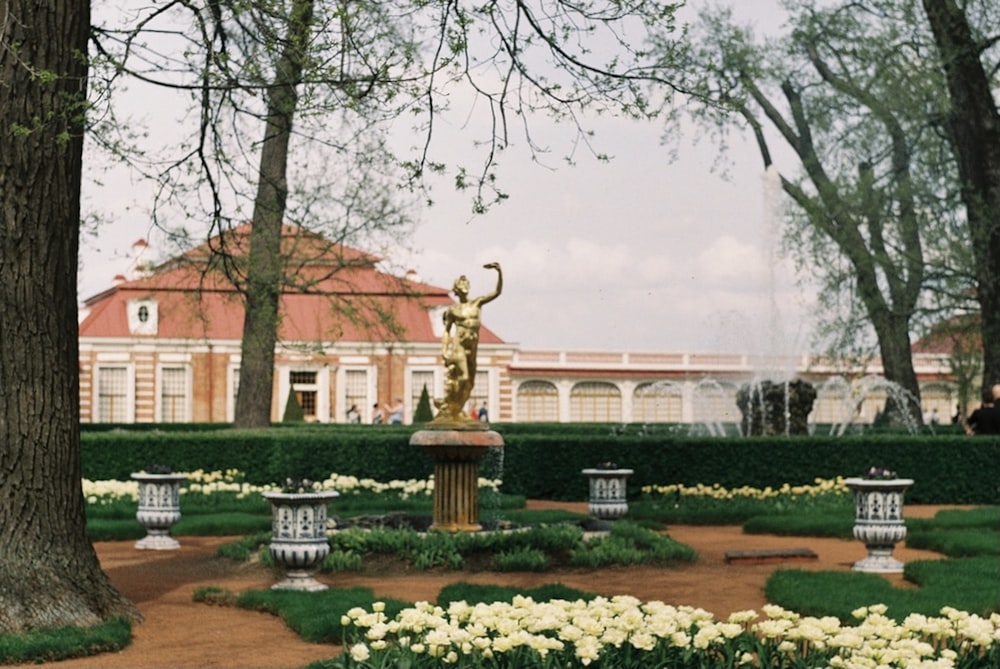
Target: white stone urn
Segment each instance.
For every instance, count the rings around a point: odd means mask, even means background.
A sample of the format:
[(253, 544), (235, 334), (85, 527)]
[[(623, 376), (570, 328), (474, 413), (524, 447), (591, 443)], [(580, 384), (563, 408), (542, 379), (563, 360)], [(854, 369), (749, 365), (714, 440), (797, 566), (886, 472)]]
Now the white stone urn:
[(136, 518), (146, 528), (147, 535), (135, 544), (136, 549), (153, 550), (174, 550), (180, 548), (179, 542), (169, 536), (169, 530), (181, 519), (180, 504), (180, 485), (188, 479), (187, 474), (135, 472), (129, 476), (139, 484), (139, 500)]
[(865, 544), (869, 555), (865, 558), (853, 564), (854, 571), (878, 573), (902, 573), (904, 563), (892, 557), (894, 545), (905, 538), (907, 531), (903, 518), (904, 492), (915, 482), (911, 479), (899, 478), (873, 479), (856, 477), (846, 479), (845, 484), (854, 492), (856, 513), (853, 535)]
[(271, 587), (277, 590), (318, 591), (326, 590), (328, 586), (317, 581), (313, 575), (330, 551), (326, 530), (327, 522), (327, 504), (339, 494), (335, 491), (289, 492), (268, 491), (261, 494), (272, 503), (272, 535), (269, 551), (275, 563), (286, 570), (286, 578)]
[(614, 520), (620, 518), (626, 514), (628, 510), (626, 494), (626, 483), (629, 476), (635, 472), (631, 469), (620, 468), (610, 464), (606, 466), (602, 465), (582, 470), (582, 474), (589, 478), (589, 491), (588, 510), (594, 517), (604, 520)]

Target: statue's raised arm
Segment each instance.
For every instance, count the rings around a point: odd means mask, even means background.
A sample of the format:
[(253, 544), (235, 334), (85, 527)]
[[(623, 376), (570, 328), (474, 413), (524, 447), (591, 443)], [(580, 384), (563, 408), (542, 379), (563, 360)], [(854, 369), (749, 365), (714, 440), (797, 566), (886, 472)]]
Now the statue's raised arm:
[(453, 292), (459, 300), (447, 308), (443, 315), (442, 357), (445, 365), (445, 397), (434, 401), (439, 411), (433, 422), (454, 425), (462, 425), (474, 423), (465, 410), (465, 406), (469, 399), (475, 382), (479, 332), (481, 324), (481, 306), (495, 299), (501, 294), (503, 281), (500, 263), (492, 262), (483, 266), (487, 269), (496, 269), (498, 276), (494, 292), (469, 300), (470, 283), (465, 275), (460, 276), (453, 285)]
[(502, 269), (499, 263), (495, 262), (484, 264), (484, 269), (495, 269), (497, 272), (497, 281), (495, 289), (492, 293), (477, 298), (478, 303), (481, 305), (485, 304), (497, 298), (502, 293), (503, 281)]

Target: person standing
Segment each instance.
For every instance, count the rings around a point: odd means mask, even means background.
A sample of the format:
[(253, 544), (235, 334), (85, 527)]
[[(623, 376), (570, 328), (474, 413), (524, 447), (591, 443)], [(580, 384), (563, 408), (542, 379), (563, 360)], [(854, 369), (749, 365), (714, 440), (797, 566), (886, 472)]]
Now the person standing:
[(395, 403), (392, 406), (387, 408), (389, 423), (393, 425), (399, 425), (403, 423), (404, 404), (402, 398), (397, 398)]
[(1000, 386), (996, 386), (983, 392), (982, 405), (971, 413), (965, 423), (965, 430), (968, 435), (991, 435), (1000, 434), (1000, 408), (995, 405), (994, 388), (1000, 395)]

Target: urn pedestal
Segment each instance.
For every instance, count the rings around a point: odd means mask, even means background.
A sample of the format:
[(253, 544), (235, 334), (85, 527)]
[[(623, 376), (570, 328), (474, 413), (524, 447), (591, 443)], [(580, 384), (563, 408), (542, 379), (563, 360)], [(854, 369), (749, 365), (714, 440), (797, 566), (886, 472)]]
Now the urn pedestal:
[(329, 588), (314, 578), (315, 571), (330, 552), (326, 531), (327, 519), (327, 504), (339, 494), (335, 491), (327, 491), (300, 493), (289, 493), (271, 491), (261, 493), (272, 505), (272, 536), (269, 547), (270, 554), (276, 564), (286, 570), (286, 578), (271, 587), (277, 590), (320, 591)]
[(617, 468), (597, 468), (582, 469), (582, 474), (588, 477), (589, 487), (588, 510), (590, 514), (599, 519), (606, 520), (614, 520), (620, 518), (626, 514), (628, 510), (626, 494), (626, 483), (629, 476), (635, 472), (631, 469)]
[(479, 464), (491, 448), (502, 448), (504, 441), (498, 433), (485, 429), (427, 429), (414, 432), (409, 443), (423, 448), (430, 456), (434, 462), (433, 521), (429, 530), (451, 532), (471, 532), (480, 531), (478, 490)]
[(168, 535), (170, 528), (181, 519), (180, 504), (180, 485), (187, 480), (187, 474), (152, 474), (143, 472), (131, 473), (131, 478), (139, 483), (139, 502), (136, 517), (146, 530), (147, 534), (144, 538), (136, 542), (135, 548), (145, 550), (174, 550), (180, 548), (179, 542)]
[(856, 516), (853, 531), (854, 536), (865, 544), (869, 555), (865, 558), (853, 564), (854, 571), (877, 573), (902, 573), (904, 563), (892, 557), (894, 545), (905, 538), (907, 531), (903, 518), (903, 498), (905, 490), (913, 484), (913, 479), (880, 479), (847, 478), (844, 483), (854, 492)]

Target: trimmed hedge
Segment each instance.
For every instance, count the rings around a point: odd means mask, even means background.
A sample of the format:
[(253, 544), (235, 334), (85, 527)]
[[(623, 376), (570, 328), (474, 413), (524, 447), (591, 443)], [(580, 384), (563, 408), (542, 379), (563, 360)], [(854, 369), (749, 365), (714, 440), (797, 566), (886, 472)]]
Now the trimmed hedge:
[[(906, 494), (907, 502), (930, 504), (1000, 504), (1000, 439), (951, 435), (919, 436), (884, 434), (874, 436), (751, 438), (699, 438), (656, 434), (652, 436), (614, 435), (603, 427), (542, 425), (510, 427), (493, 425), (506, 439), (502, 455), (484, 475), (503, 477), (505, 493), (539, 499), (583, 500), (587, 495), (587, 482), (581, 470), (609, 460), (636, 471), (628, 481), (630, 498), (638, 495), (641, 486), (653, 484), (719, 484), (725, 487), (749, 486), (760, 487), (812, 483), (816, 478), (859, 475), (871, 466), (888, 468), (916, 482)], [(170, 464), (175, 471), (240, 469), (252, 483), (270, 483), (292, 477), (322, 478), (332, 472), (382, 480), (425, 478), (433, 472), (433, 463), (421, 449), (408, 445), (414, 427), (322, 425), (282, 426), (259, 431), (209, 430), (192, 432), (130, 431), (85, 432), (81, 435), (83, 476), (93, 479), (122, 478), (153, 463)]]

